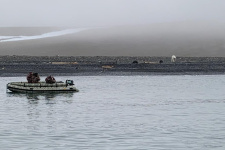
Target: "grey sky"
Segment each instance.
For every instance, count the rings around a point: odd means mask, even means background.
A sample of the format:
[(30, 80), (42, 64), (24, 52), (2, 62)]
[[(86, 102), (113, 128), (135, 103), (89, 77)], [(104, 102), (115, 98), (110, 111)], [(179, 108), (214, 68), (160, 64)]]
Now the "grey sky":
[(0, 0), (0, 26), (74, 26), (78, 27), (97, 26), (106, 26), (129, 25), (147, 24), (159, 22), (168, 22), (191, 21), (224, 21), (225, 0)]

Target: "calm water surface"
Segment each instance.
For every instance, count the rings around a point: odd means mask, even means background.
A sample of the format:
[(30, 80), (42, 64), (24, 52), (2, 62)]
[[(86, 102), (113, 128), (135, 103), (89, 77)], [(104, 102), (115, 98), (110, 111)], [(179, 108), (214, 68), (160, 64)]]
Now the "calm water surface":
[(73, 79), (80, 92), (72, 94), (47, 94), (31, 95), (6, 93), (6, 83), (13, 81), (25, 81), (25, 78), (19, 77), (4, 77), (0, 78), (0, 149), (3, 150), (15, 149), (20, 150), (60, 150), (64, 149), (115, 150), (147, 150), (151, 149), (158, 150), (218, 150), (225, 150), (225, 96), (224, 92), (225, 86), (225, 75), (212, 75), (208, 76), (204, 75), (194, 76), (167, 76), (89, 76), (55, 77), (59, 80)]

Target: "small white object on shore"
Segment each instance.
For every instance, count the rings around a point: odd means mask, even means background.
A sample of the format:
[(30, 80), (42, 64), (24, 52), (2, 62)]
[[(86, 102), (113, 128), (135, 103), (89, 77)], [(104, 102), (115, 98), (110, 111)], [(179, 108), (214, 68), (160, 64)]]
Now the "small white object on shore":
[(171, 62), (176, 62), (176, 56), (174, 55), (172, 55), (171, 60)]

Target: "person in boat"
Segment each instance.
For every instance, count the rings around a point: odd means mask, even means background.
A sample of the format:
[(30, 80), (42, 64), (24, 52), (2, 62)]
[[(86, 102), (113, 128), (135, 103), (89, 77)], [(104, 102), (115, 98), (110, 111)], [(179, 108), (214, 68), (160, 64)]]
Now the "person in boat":
[(27, 79), (28, 83), (38, 83), (40, 81), (40, 77), (39, 77), (38, 73), (29, 72), (28, 76), (27, 74)]
[(56, 81), (54, 77), (50, 75), (51, 76), (49, 76), (45, 79), (46, 83), (51, 83), (49, 84), (56, 83)]
[(27, 79), (28, 83), (32, 83), (32, 79), (33, 73), (31, 72), (29, 72), (28, 76), (27, 74)]
[(39, 77), (38, 73), (33, 73), (32, 79), (32, 83), (38, 83), (40, 81), (40, 77)]

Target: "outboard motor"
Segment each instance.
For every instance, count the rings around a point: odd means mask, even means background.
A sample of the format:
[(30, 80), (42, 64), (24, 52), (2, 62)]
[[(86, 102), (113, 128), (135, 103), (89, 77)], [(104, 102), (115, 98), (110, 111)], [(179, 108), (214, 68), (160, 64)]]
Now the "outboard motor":
[(66, 84), (69, 85), (74, 85), (73, 80), (66, 80)]

